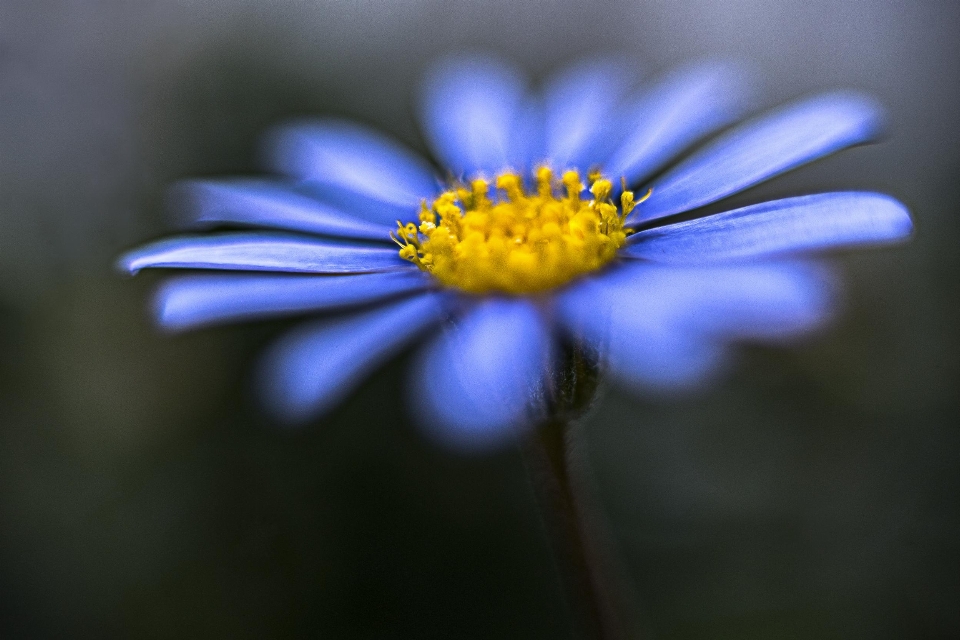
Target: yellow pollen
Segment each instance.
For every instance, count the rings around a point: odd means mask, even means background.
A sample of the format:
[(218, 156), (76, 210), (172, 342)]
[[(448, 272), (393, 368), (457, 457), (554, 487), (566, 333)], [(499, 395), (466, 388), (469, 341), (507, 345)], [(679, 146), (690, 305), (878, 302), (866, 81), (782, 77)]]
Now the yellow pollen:
[(457, 185), (440, 195), (430, 204), (422, 202), (418, 225), (412, 222), (401, 224), (393, 236), (400, 248), (400, 256), (433, 275), (444, 285), (472, 293), (501, 292), (511, 294), (534, 293), (560, 286), (579, 276), (599, 269), (611, 261), (631, 230), (624, 228), (624, 221), (636, 204), (633, 193), (623, 188), (620, 209), (611, 201), (612, 183), (597, 173), (589, 175), (591, 200), (581, 199), (583, 185), (578, 171), (565, 171), (557, 182), (550, 168), (541, 166), (534, 172), (536, 189), (527, 192), (520, 174), (504, 173), (494, 179), (495, 193), (491, 194), (491, 184), (482, 179), (473, 180), (469, 185)]

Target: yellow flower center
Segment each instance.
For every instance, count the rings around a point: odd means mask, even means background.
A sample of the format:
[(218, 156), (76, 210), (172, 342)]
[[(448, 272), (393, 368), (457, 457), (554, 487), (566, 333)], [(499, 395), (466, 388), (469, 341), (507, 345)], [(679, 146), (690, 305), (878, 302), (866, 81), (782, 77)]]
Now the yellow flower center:
[(577, 171), (566, 171), (557, 185), (550, 169), (542, 166), (535, 172), (536, 192), (527, 193), (520, 175), (505, 172), (496, 178), (497, 197), (491, 198), (489, 182), (482, 179), (473, 180), (469, 185), (458, 185), (440, 195), (429, 206), (424, 201), (419, 216), (420, 224), (400, 224), (394, 239), (400, 246), (400, 256), (435, 276), (442, 284), (471, 293), (501, 292), (511, 294), (534, 293), (560, 286), (581, 275), (601, 268), (613, 259), (631, 230), (624, 228), (624, 220), (636, 204), (633, 192), (623, 189), (620, 209), (611, 201), (612, 183), (598, 174), (590, 174), (592, 200), (580, 199), (584, 186)]

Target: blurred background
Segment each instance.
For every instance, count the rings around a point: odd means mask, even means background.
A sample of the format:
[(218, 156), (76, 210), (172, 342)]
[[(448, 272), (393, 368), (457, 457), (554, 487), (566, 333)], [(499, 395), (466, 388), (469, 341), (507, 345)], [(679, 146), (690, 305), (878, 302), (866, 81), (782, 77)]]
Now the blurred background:
[(278, 321), (162, 337), (152, 328), (145, 309), (157, 275), (121, 279), (110, 267), (118, 253), (170, 230), (161, 208), (164, 186), (181, 177), (257, 173), (260, 134), (279, 119), (308, 114), (338, 114), (371, 124), (424, 151), (412, 107), (421, 71), (439, 55), (465, 47), (499, 51), (537, 78), (583, 55), (610, 52), (625, 54), (645, 78), (694, 59), (716, 55), (745, 60), (759, 72), (763, 107), (837, 86), (865, 89), (890, 109), (890, 136), (880, 144), (847, 151), (742, 194), (731, 205), (815, 191), (852, 188), (885, 191), (907, 203), (916, 218), (916, 238), (904, 247), (836, 256), (846, 281), (844, 314), (828, 333), (797, 349), (743, 348), (738, 367), (712, 389), (664, 403), (610, 390), (579, 432), (581, 469), (620, 565), (636, 634), (651, 638), (960, 638), (960, 44), (960, 4), (925, 0), (601, 0), (489, 0), (141, 1), (7, 0), (0, 2), (0, 638), (90, 637), (575, 638), (534, 496), (518, 450), (478, 458), (453, 455), (425, 441), (400, 403), (406, 355), (380, 370), (335, 413), (299, 431), (280, 430), (260, 414), (251, 396), (250, 370), (259, 349), (290, 323)]

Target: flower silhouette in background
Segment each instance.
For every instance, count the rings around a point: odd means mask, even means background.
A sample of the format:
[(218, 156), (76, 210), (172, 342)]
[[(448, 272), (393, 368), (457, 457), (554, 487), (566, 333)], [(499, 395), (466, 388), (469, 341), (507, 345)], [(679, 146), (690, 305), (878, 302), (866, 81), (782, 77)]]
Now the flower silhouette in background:
[[(155, 310), (160, 326), (176, 331), (223, 322), (318, 312), (325, 314), (285, 335), (266, 355), (261, 372), (267, 404), (282, 418), (295, 422), (319, 415), (333, 407), (376, 366), (415, 340), (426, 340), (413, 365), (410, 398), (421, 422), (442, 441), (469, 448), (492, 446), (545, 419), (559, 392), (571, 344), (628, 387), (673, 392), (698, 385), (723, 368), (735, 340), (786, 341), (822, 326), (832, 311), (830, 272), (807, 256), (827, 249), (900, 241), (911, 234), (912, 220), (903, 205), (882, 193), (838, 192), (787, 198), (677, 222), (676, 215), (696, 210), (808, 162), (877, 137), (882, 117), (876, 104), (847, 91), (812, 97), (735, 125), (746, 109), (744, 80), (735, 69), (712, 63), (685, 68), (629, 94), (622, 67), (611, 61), (586, 61), (555, 75), (534, 95), (516, 70), (493, 58), (475, 56), (449, 59), (429, 73), (421, 104), (422, 124), (441, 173), (394, 142), (358, 124), (328, 118), (281, 126), (269, 139), (270, 163), (283, 178), (183, 182), (174, 189), (175, 208), (185, 229), (234, 228), (158, 241), (122, 256), (122, 269), (171, 268), (212, 271), (169, 278), (156, 293)], [(670, 162), (706, 137), (706, 144), (670, 168)]]

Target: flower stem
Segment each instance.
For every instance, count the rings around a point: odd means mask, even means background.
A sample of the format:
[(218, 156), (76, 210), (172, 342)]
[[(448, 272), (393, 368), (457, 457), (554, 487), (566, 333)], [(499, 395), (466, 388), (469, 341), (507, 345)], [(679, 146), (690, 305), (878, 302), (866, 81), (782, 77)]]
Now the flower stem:
[(545, 524), (550, 534), (555, 559), (573, 614), (578, 620), (584, 638), (599, 640), (612, 640), (624, 637), (611, 587), (603, 574), (603, 559), (596, 546), (597, 541), (577, 494), (576, 478), (571, 474), (570, 455), (573, 420), (589, 406), (596, 388), (598, 372), (594, 361), (577, 348), (566, 352), (566, 363), (557, 385), (558, 392), (551, 418), (545, 421), (528, 440), (525, 450), (526, 464), (538, 497)]

